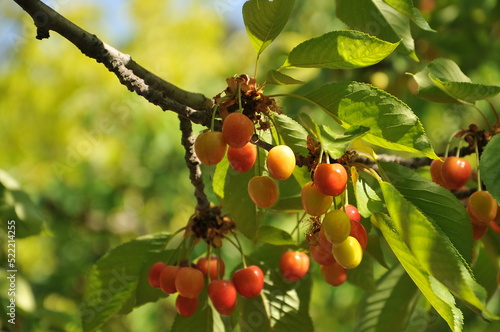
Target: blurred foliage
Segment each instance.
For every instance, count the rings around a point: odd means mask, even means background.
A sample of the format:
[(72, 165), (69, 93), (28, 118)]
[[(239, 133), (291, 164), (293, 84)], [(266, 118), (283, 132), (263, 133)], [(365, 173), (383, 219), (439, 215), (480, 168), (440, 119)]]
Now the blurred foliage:
[[(37, 41), (31, 19), (13, 3), (3, 2), (0, 17), (0, 31), (3, 25), (8, 45), (2, 47), (0, 70), (0, 167), (19, 182), (23, 198), (30, 197), (39, 210), (42, 226), (32, 232), (39, 234), (17, 239), (18, 320), (21, 331), (81, 331), (78, 313), (86, 276), (94, 263), (110, 249), (127, 240), (145, 234), (168, 230), (173, 231), (183, 226), (193, 211), (195, 203), (184, 162), (177, 117), (170, 113), (164, 113), (138, 96), (127, 91), (104, 67), (85, 57), (69, 42), (54, 33), (49, 40)], [(181, 87), (210, 97), (225, 89), (225, 78), (235, 74), (252, 73), (255, 55), (241, 23), (241, 0), (147, 1), (111, 2), (125, 12), (129, 28), (124, 36), (118, 31), (105, 31), (114, 25), (108, 19), (111, 5), (102, 7), (90, 2), (57, 2), (57, 9), (69, 19), (127, 53), (156, 74)], [(307, 83), (296, 89), (305, 92), (326, 82), (353, 80), (371, 83), (385, 89), (407, 103), (420, 118), (438, 153), (442, 151), (451, 133), (474, 122), (484, 128), (481, 117), (473, 110), (456, 112), (464, 107), (431, 103), (415, 98), (415, 82), (406, 72), (415, 73), (436, 57), (452, 58), (474, 82), (500, 85), (500, 0), (421, 0), (416, 2), (436, 33), (415, 29), (416, 51), (421, 63), (397, 53), (377, 65), (362, 69), (340, 71), (309, 69), (291, 75)], [(284, 32), (261, 58), (258, 72), (262, 74), (282, 65), (289, 51), (300, 42), (335, 29), (347, 28), (335, 15), (335, 3), (331, 1), (298, 1)], [(317, 331), (352, 331), (356, 318), (356, 309), (363, 292), (352, 284), (333, 289), (320, 280), (317, 266), (312, 267), (314, 279), (310, 312)], [(170, 299), (141, 307), (127, 316), (115, 318), (104, 327), (103, 331), (168, 331), (176, 312)], [(498, 329), (498, 324), (488, 325), (466, 311), (466, 319), (471, 331), (492, 331)], [(0, 262), (2, 270), (6, 261), (4, 242), (6, 231), (4, 220), (23, 216), (6, 213), (2, 204), (1, 215), (2, 220)], [(282, 105), (288, 115), (311, 109), (302, 102), (283, 100)], [(227, 248), (228, 266), (236, 264), (238, 255)], [(486, 103), (480, 101), (478, 105), (492, 121), (494, 115)], [(274, 216), (283, 229), (290, 228), (286, 217)], [(269, 87), (268, 92), (290, 92), (289, 87)], [(437, 332), (445, 326), (441, 320), (429, 323)], [(206, 179), (209, 184), (215, 169), (206, 168)], [(5, 292), (2, 285), (0, 296), (2, 306), (6, 303)], [(500, 96), (491, 101), (500, 109)]]

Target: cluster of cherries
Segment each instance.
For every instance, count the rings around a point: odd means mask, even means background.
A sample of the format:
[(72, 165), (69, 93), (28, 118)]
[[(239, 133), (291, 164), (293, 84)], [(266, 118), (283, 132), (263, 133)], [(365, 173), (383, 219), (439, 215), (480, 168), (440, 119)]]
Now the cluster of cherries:
[(225, 265), (223, 260), (219, 257), (213, 256), (210, 260), (205, 257), (200, 258), (195, 266), (168, 265), (162, 262), (158, 262), (153, 265), (149, 271), (148, 280), (151, 287), (159, 288), (164, 292), (168, 294), (173, 294), (178, 293), (176, 300), (176, 309), (179, 314), (185, 317), (191, 316), (196, 312), (199, 302), (199, 296), (203, 289), (205, 284), (205, 279), (209, 274), (208, 295), (215, 309), (222, 315), (231, 315), (236, 308), (237, 298), (237, 293), (248, 299), (258, 296), (264, 287), (264, 275), (261, 269), (255, 265), (245, 267), (234, 272), (231, 280), (218, 279), (223, 276), (225, 271)]
[[(480, 190), (473, 193), (468, 200), (466, 209), (472, 222), (473, 234), (474, 240), (478, 240), (486, 234), (489, 225), (495, 232), (500, 233), (500, 208), (495, 200), (487, 190)], [(433, 160), (430, 167), (430, 174), (434, 182), (449, 190), (459, 190), (467, 183), (472, 173), (471, 165), (466, 159), (454, 157), (441, 158), (441, 160)]]

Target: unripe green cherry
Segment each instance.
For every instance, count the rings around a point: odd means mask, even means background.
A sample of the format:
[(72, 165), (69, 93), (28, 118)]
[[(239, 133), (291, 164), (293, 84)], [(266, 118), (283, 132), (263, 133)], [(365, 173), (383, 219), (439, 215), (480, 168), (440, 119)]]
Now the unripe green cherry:
[(333, 198), (334, 197), (322, 194), (312, 182), (308, 182), (302, 189), (301, 196), (302, 205), (305, 211), (309, 214), (313, 216), (319, 216), (327, 212), (331, 206), (333, 202)]
[(296, 160), (295, 155), (291, 148), (286, 145), (279, 145), (272, 148), (268, 153), (266, 160), (266, 164), (269, 172), (272, 177), (277, 180), (285, 180), (289, 178), (293, 172), (295, 167)]
[(322, 228), (324, 232), (327, 239), (333, 244), (339, 244), (345, 241), (349, 235), (351, 230), (351, 224), (349, 216), (345, 212), (341, 210), (332, 210), (326, 214), (323, 220), (322, 224)]
[(362, 259), (363, 255), (363, 251), (361, 246), (357, 239), (349, 235), (345, 241), (339, 244), (334, 244), (332, 247), (332, 253), (336, 261), (342, 266), (347, 269), (352, 269), (358, 266)]

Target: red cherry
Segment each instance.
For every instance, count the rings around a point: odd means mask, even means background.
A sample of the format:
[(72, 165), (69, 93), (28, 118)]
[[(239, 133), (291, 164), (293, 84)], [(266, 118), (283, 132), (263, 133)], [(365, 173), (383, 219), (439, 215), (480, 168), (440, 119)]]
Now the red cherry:
[(278, 186), (275, 181), (271, 178), (267, 176), (254, 176), (249, 180), (247, 190), (248, 188), (248, 193), (252, 201), (259, 207), (264, 208), (268, 208), (274, 205), (277, 201), (279, 197), (279, 190)]
[(354, 206), (350, 204), (349, 204), (344, 207), (345, 214), (346, 213), (349, 217), (350, 219), (359, 222), (361, 221), (361, 216), (357, 208)]
[(466, 184), (471, 174), (471, 167), (468, 161), (464, 159), (456, 157), (448, 157), (443, 163), (441, 170), (441, 174), (443, 182), (447, 188), (454, 190), (460, 189), (462, 187)]
[(296, 282), (303, 278), (309, 269), (310, 261), (308, 256), (304, 252), (288, 251), (282, 255), (280, 262), (280, 269), (281, 273), (285, 279), (291, 282)]
[(251, 143), (247, 143), (243, 148), (237, 148), (229, 147), (227, 151), (227, 158), (232, 168), (238, 172), (244, 173), (250, 170), (253, 166), (256, 160), (257, 154), (257, 147)]
[[(222, 258), (217, 259), (217, 256), (212, 256), (210, 260), (210, 278), (211, 280), (215, 279), (219, 279), (218, 275), (219, 276), (223, 276), (225, 272), (225, 264)], [(205, 277), (207, 274), (209, 262), (207, 258), (205, 257), (201, 257), (200, 259), (199, 257), (197, 264), (196, 263), (196, 268), (202, 272)], [(219, 269), (219, 274), (218, 272)]]
[(363, 251), (366, 249), (368, 242), (368, 234), (365, 228), (361, 223), (351, 219), (350, 222), (351, 226), (351, 230), (349, 235), (352, 236), (357, 239), (361, 246)]
[(160, 286), (160, 282), (159, 280), (161, 272), (165, 266), (167, 265), (162, 262), (156, 262), (151, 268), (149, 272), (148, 279), (148, 281), (151, 287), (155, 288), (159, 288)]
[(258, 266), (254, 265), (238, 270), (233, 274), (232, 280), (236, 289), (238, 293), (244, 297), (249, 299), (259, 295), (262, 290), (264, 286), (264, 275), (262, 271)]
[(198, 297), (192, 298), (187, 298), (180, 295), (178, 295), (176, 299), (176, 309), (177, 311), (181, 316), (188, 317), (192, 316), (196, 311), (198, 306), (199, 301)]
[(234, 148), (241, 148), (245, 146), (250, 140), (253, 135), (254, 131), (254, 126), (252, 121), (248, 117), (241, 113), (235, 112), (230, 114), (224, 119), (222, 127), (222, 132), (225, 142), (230, 146)]
[(310, 246), (310, 249), (311, 257), (317, 262), (321, 265), (330, 265), (334, 263), (335, 261), (330, 248), (330, 250), (325, 249), (322, 245), (318, 243), (317, 245)]
[(436, 159), (431, 162), (430, 168), (430, 172), (433, 183), (434, 182), (447, 189), (448, 189), (444, 182), (442, 178), (442, 174), (441, 172), (444, 161), (447, 158), (441, 157), (439, 158), (441, 159)]
[(177, 275), (181, 268), (182, 267), (176, 266), (168, 265), (163, 268), (163, 269), (160, 274), (159, 281), (160, 287), (162, 291), (168, 294), (172, 294), (177, 292), (176, 285), (175, 287), (175, 282)]
[(347, 279), (347, 270), (338, 263), (334, 262), (333, 264), (329, 265), (321, 265), (320, 269), (323, 277), (325, 281), (329, 284), (333, 286), (339, 286), (344, 283)]
[(473, 235), (473, 239), (477, 241), (478, 240), (482, 238), (487, 232), (488, 228), (488, 224), (484, 225), (480, 224), (472, 223)]
[(338, 196), (345, 190), (347, 183), (348, 177), (347, 173), (345, 169), (342, 165), (338, 163), (332, 164), (328, 164), (324, 163), (319, 165), (314, 172), (314, 183), (317, 187), (319, 191), (325, 195), (334, 196), (334, 197)]
[(175, 281), (175, 286), (180, 295), (184, 297), (190, 298), (194, 298), (198, 296), (201, 292), (204, 286), (204, 277), (202, 272), (197, 269), (190, 267), (183, 267), (178, 271)]
[(312, 181), (305, 184), (301, 192), (301, 199), (302, 205), (305, 211), (309, 214), (313, 216), (319, 216), (327, 212), (331, 206), (333, 201), (333, 196), (325, 195), (319, 191), (315, 184)]
[(220, 314), (225, 315), (230, 315), (234, 310), (236, 305), (237, 297), (237, 292), (235, 286), (233, 282), (228, 280), (213, 280), (208, 287), (208, 295), (212, 302), (215, 308)]

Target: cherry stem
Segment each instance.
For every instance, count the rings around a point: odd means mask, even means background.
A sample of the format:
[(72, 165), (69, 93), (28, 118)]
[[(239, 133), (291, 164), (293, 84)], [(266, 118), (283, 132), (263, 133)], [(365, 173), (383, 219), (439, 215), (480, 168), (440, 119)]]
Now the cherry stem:
[(486, 99), (486, 101), (490, 106), (491, 108), (494, 112), (496, 119), (497, 122), (500, 123), (500, 118), (498, 113), (495, 107), (492, 102), (488, 99)]
[(240, 253), (242, 260), (243, 265), (245, 268), (247, 267), (245, 257), (242, 248), (241, 244), (236, 234), (232, 233), (236, 241), (236, 242), (229, 238), (230, 237), (225, 236), (225, 239), (233, 245)]
[(478, 187), (478, 191), (482, 191), (482, 185), (480, 173), (479, 164), (479, 155), (478, 142), (477, 135), (474, 135), (474, 145), (476, 156), (476, 165), (477, 177)]
[(474, 104), (469, 104), (474, 108), (480, 113), (483, 118), (485, 122), (488, 127), (489, 131), (493, 131), (492, 130), (491, 126), (487, 118), (483, 112), (482, 113), (481, 109)]
[(460, 132), (462, 130), (458, 130), (456, 131), (452, 134), (448, 140), (448, 141), (445, 151), (444, 157), (447, 158), (448, 156), (449, 150), (451, 143), (451, 142), (456, 135), (456, 134)]
[(223, 279), (221, 264), (221, 259), (220, 248), (217, 248), (216, 251), (217, 251), (216, 266), (216, 275), (219, 279)]
[(239, 111), (241, 111), (242, 113), (243, 110), (241, 98), (241, 87), (242, 83), (240, 81), (238, 84), (238, 92), (237, 90), (238, 101)]

